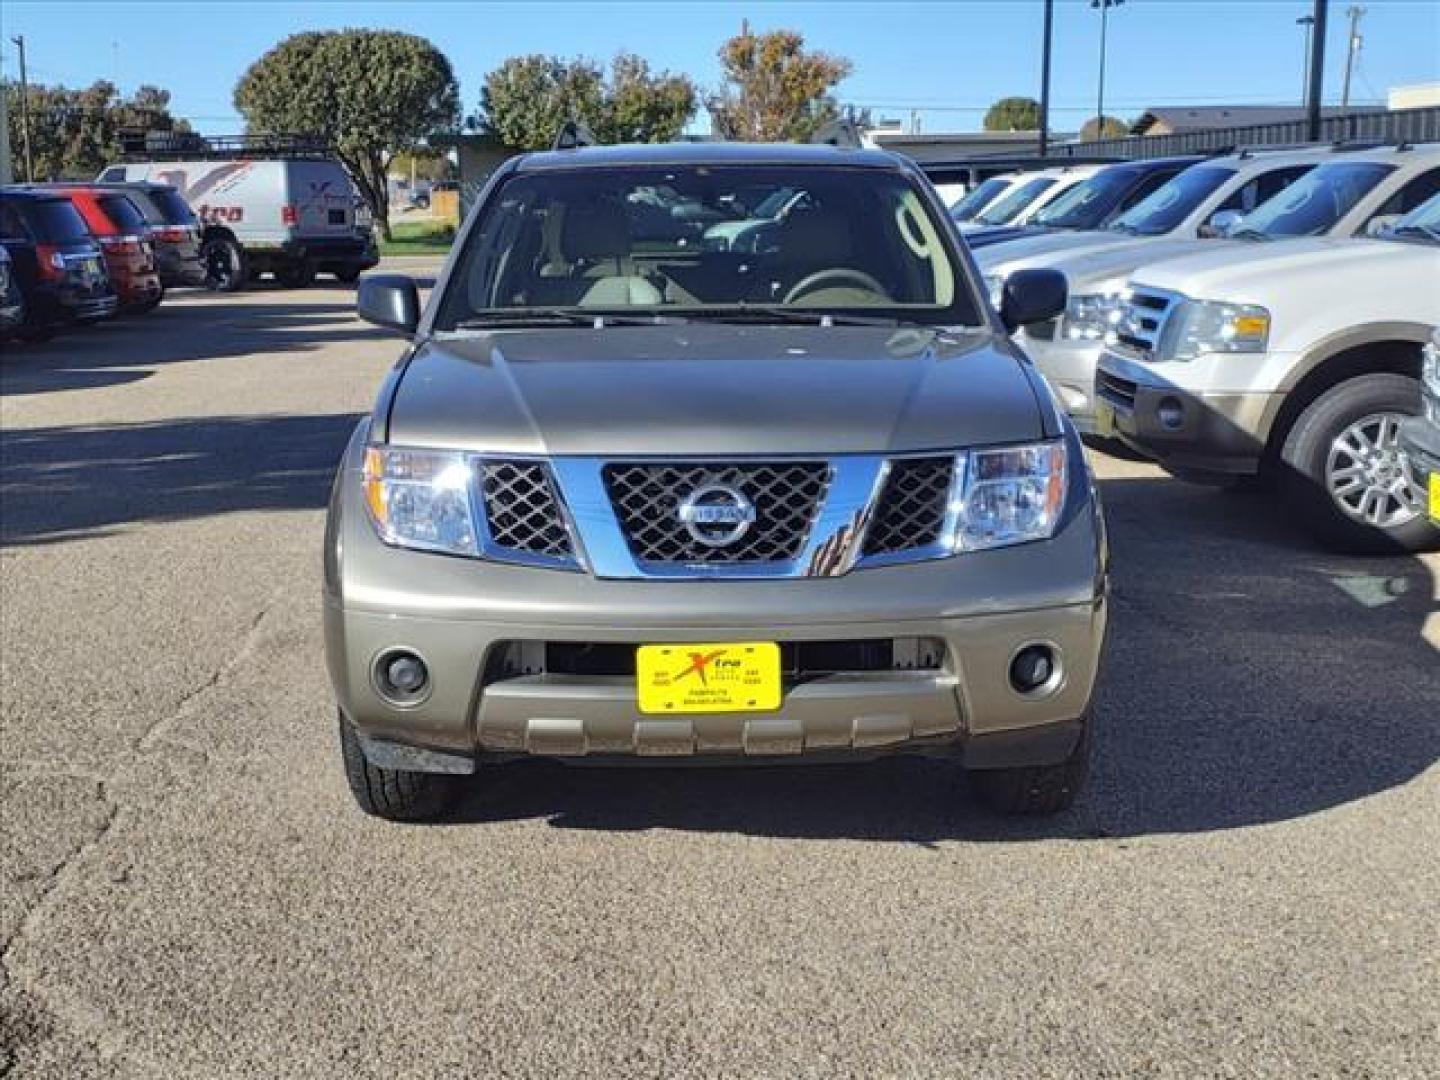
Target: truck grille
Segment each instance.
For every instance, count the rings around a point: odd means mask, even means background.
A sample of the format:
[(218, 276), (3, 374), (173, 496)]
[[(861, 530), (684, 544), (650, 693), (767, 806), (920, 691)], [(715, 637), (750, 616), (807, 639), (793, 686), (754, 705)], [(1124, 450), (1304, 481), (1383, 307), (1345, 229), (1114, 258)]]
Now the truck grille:
[(1132, 381), (1127, 380), (1103, 370), (1097, 371), (1096, 389), (1099, 396), (1122, 408), (1127, 412), (1133, 411), (1136, 399), (1137, 385)]
[(863, 554), (868, 555), (889, 554), (926, 546), (938, 541), (944, 521), (953, 477), (954, 461), (952, 457), (897, 460), (893, 463), (880, 500), (866, 536)]
[[(800, 553), (820, 510), (832, 473), (826, 462), (735, 463), (731, 464), (698, 462), (608, 464), (603, 469), (603, 481), (633, 557), (646, 563), (761, 563), (794, 560)], [(755, 507), (754, 523), (733, 542), (716, 547), (696, 539), (679, 516), (680, 505), (689, 495), (707, 485), (722, 485), (742, 494)]]
[(1147, 358), (1156, 351), (1166, 320), (1178, 298), (1168, 293), (1138, 289), (1131, 292), (1121, 311), (1121, 316), (1116, 328), (1116, 342), (1126, 349)]
[(558, 558), (573, 557), (573, 549), (548, 468), (540, 462), (500, 460), (485, 460), (480, 467), (484, 509), (490, 540), (493, 546), (514, 552)]

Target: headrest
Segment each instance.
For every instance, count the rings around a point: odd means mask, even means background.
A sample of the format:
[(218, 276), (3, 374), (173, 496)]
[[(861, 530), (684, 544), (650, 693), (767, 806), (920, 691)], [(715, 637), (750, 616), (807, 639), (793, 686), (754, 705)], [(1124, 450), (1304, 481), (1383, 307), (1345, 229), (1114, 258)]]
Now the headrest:
[(570, 204), (564, 215), (560, 244), (564, 257), (571, 262), (604, 258), (627, 257), (630, 253), (628, 220), (624, 206), (612, 201)]

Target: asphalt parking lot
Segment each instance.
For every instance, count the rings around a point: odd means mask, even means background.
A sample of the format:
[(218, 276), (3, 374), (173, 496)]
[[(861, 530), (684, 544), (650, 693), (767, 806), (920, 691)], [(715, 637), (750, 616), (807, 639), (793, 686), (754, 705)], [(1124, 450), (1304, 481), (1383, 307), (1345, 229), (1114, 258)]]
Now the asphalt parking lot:
[(154, 315), (4, 354), (0, 369), (0, 658), (0, 1075), (33, 1077), (649, 1077), (1432, 1076), (1440, 1041), (1440, 558), (1360, 561), (1321, 553), (1266, 498), (1182, 486), (1146, 465), (1097, 458), (1112, 534), (1116, 600), (1092, 786), (1073, 813), (1021, 824), (984, 814), (946, 766), (921, 762), (759, 771), (606, 771), (518, 765), (436, 827), (403, 827), (363, 818), (344, 789), (319, 634), (319, 538), (332, 467), (399, 345), (353, 319), (352, 289), (177, 296)]

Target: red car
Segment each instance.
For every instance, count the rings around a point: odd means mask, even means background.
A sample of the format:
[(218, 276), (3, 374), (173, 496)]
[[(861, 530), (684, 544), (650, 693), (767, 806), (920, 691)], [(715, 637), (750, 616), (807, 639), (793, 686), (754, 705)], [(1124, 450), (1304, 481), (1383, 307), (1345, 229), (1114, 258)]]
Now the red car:
[(50, 189), (66, 196), (80, 213), (102, 250), (109, 276), (118, 295), (121, 312), (148, 311), (159, 305), (164, 296), (150, 235), (151, 229), (140, 209), (124, 193), (97, 187), (77, 185), (51, 185)]

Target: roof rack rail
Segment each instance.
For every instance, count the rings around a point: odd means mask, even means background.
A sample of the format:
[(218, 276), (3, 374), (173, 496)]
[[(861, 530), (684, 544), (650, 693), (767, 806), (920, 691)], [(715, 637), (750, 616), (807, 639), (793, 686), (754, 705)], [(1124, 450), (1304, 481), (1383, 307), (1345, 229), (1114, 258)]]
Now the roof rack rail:
[(158, 132), (131, 129), (120, 133), (121, 157), (125, 161), (272, 159), (327, 159), (333, 157), (333, 149), (323, 140), (315, 137), (283, 134), (255, 135), (232, 137), (205, 137), (195, 132)]
[(570, 119), (563, 124), (556, 136), (552, 149), (557, 151), (578, 149), (598, 145), (598, 141), (588, 126), (581, 121), (574, 119)]
[(827, 145), (847, 149), (861, 149), (866, 145), (863, 133), (854, 120), (848, 117), (841, 117), (824, 124), (814, 133), (809, 141), (813, 144)]

